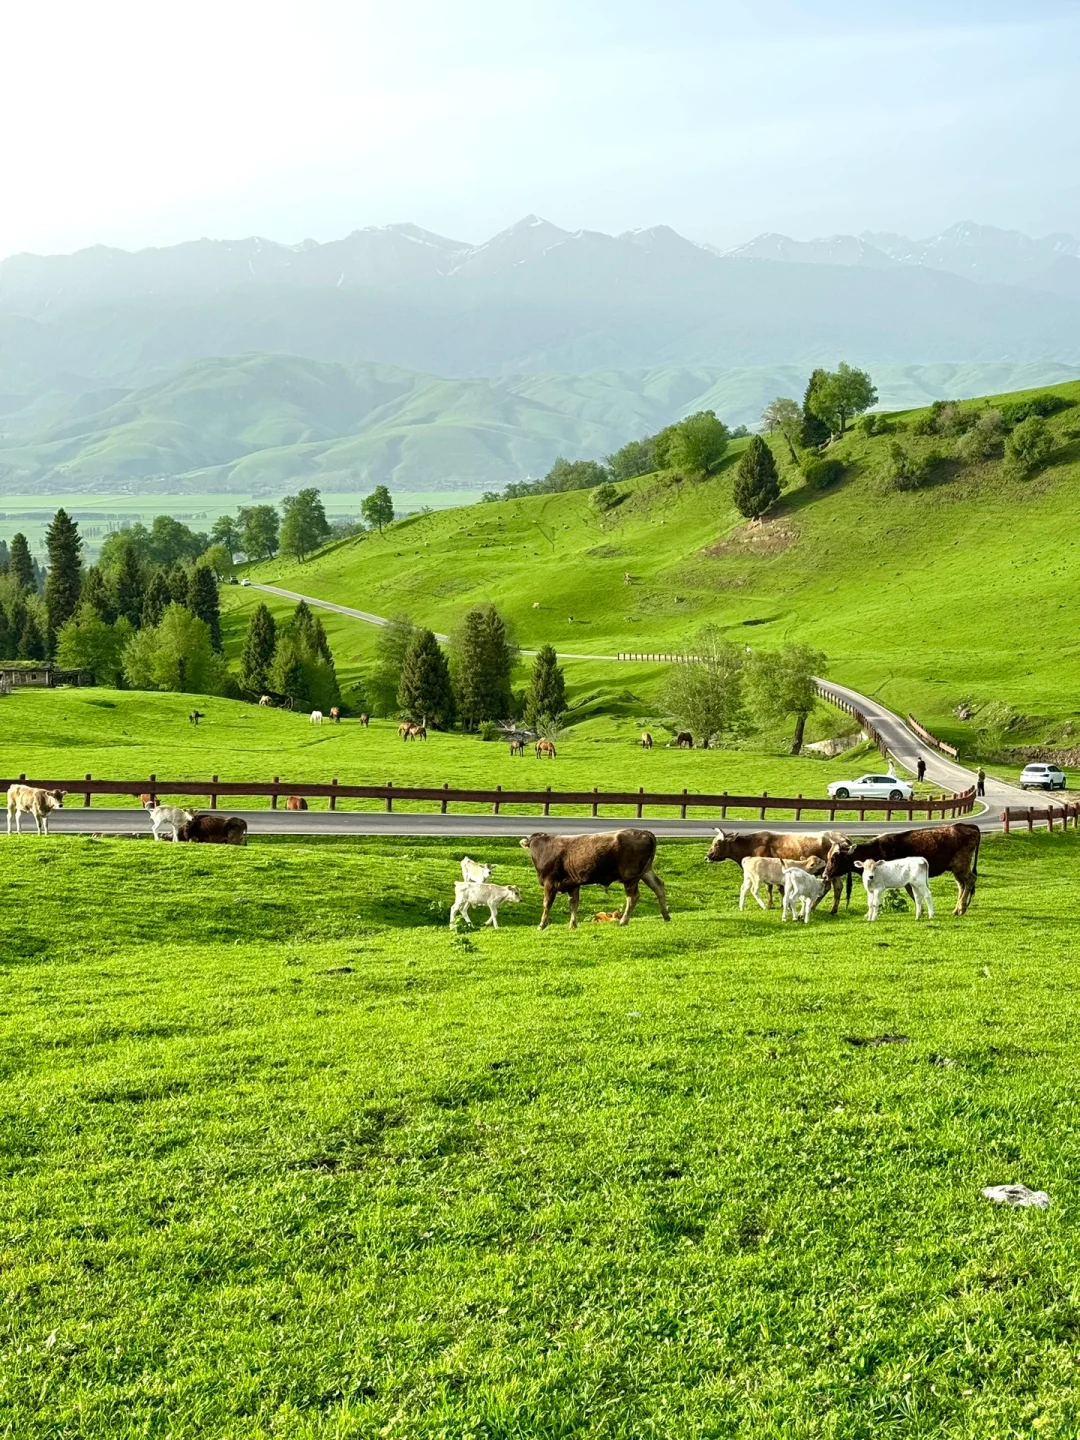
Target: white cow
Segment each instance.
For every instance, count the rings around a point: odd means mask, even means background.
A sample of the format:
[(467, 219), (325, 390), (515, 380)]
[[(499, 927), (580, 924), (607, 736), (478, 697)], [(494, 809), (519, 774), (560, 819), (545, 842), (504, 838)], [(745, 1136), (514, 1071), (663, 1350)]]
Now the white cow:
[(808, 924), (811, 912), (828, 888), (828, 883), (800, 864), (785, 863), (782, 915), (782, 922), (790, 918), (796, 922), (801, 919)]
[(144, 806), (150, 818), (155, 842), (162, 840), (167, 831), (174, 842), (177, 838), (177, 832), (194, 818), (196, 811), (173, 806), (153, 805), (148, 804)]
[(318, 709), (311, 711), (309, 723), (322, 725), (324, 717), (322, 712)]
[(494, 866), (475, 861), (465, 855), (460, 862), (462, 878), (464, 882), (482, 883), (490, 879)]
[(924, 857), (907, 857), (885, 861), (855, 861), (855, 867), (861, 871), (868, 902), (867, 920), (872, 922), (878, 918), (882, 893), (886, 891), (910, 887), (915, 905), (915, 919), (921, 918), (923, 906), (929, 918), (933, 918), (934, 912), (929, 882), (929, 861)]
[[(747, 894), (751, 894), (762, 909), (771, 908), (773, 887), (783, 889), (785, 882), (785, 865), (795, 864), (802, 868), (823, 868), (823, 863), (815, 857), (800, 861), (785, 861), (777, 858), (761, 856), (747, 856), (741, 862), (743, 881), (739, 897), (739, 910), (743, 911)], [(760, 889), (764, 885), (768, 889), (768, 908), (761, 897)]]
[(490, 913), (489, 924), (498, 929), (497, 910), (504, 903), (520, 903), (520, 889), (516, 886), (503, 886), (467, 881), (455, 882), (455, 902), (450, 914), (450, 928), (454, 927), (456, 917), (461, 912), (467, 924), (471, 926), (469, 911), (471, 905), (486, 905)]
[(17, 834), (21, 832), (21, 817), (25, 812), (33, 816), (39, 835), (48, 835), (48, 819), (50, 810), (63, 808), (64, 791), (35, 788), (16, 782), (10, 786), (7, 792), (7, 834), (11, 834), (11, 822), (14, 815)]

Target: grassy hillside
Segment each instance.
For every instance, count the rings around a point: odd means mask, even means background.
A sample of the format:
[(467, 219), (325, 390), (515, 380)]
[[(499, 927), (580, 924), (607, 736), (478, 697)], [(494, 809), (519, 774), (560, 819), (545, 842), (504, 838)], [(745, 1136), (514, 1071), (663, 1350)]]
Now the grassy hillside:
[[(586, 492), (485, 505), (411, 518), (385, 533), (336, 546), (301, 566), (278, 560), (252, 573), (303, 592), (386, 614), (400, 612), (447, 632), (470, 604), (491, 598), (513, 619), (522, 645), (551, 642), (563, 653), (607, 654), (684, 645), (706, 620), (750, 646), (771, 646), (798, 637), (826, 651), (833, 676), (881, 696), (899, 710), (911, 708), (947, 733), (970, 741), (975, 727), (959, 725), (953, 709), (964, 700), (982, 706), (974, 726), (1007, 728), (1014, 711), (1031, 718), (1007, 731), (1011, 737), (1050, 733), (1066, 744), (1080, 718), (1080, 644), (1076, 598), (1080, 581), (1080, 411), (1068, 409), (1049, 420), (1057, 446), (1050, 466), (1032, 480), (1009, 480), (997, 460), (969, 467), (950, 460), (957, 442), (913, 436), (914, 412), (900, 415), (900, 432), (883, 436), (850, 435), (830, 450), (848, 466), (843, 481), (825, 492), (807, 487), (776, 445), (788, 487), (764, 525), (748, 527), (733, 508), (730, 485), (741, 446), (734, 444), (719, 475), (704, 482), (651, 476), (622, 487), (623, 503), (607, 515), (597, 514)], [(935, 449), (947, 458), (931, 488), (900, 494), (886, 480), (889, 444), (897, 438), (916, 453)], [(1080, 401), (1080, 384), (1057, 387), (1070, 401)], [(639, 671), (623, 667), (617, 683), (632, 685)], [(373, 641), (357, 632), (352, 654)], [(250, 607), (254, 598), (246, 593), (228, 603)], [(615, 673), (593, 665), (589, 681)]]
[[(1076, 836), (987, 839), (972, 913), (952, 919), (952, 880), (934, 881), (939, 918), (916, 926), (910, 911), (865, 926), (861, 904), (805, 928), (735, 908), (736, 870), (703, 865), (700, 844), (662, 842), (658, 860), (675, 919), (665, 927), (647, 896), (627, 932), (590, 924), (536, 935), (539, 887), (515, 842), (492, 842), (483, 851), (523, 893), (492, 930), (451, 938), (445, 927), (461, 846), (433, 841), (258, 845), (237, 851), (97, 840), (11, 841), (5, 856), (1, 1102), (3, 1428), (24, 1440), (231, 1436), (326, 1440), (373, 1436), (696, 1440), (718, 1434), (858, 1440), (882, 1430), (957, 1437), (1074, 1433), (1078, 1157), (1070, 1123), (1080, 1090), (1072, 1011)], [(980, 1198), (982, 1186), (1019, 1179), (1052, 1195), (1049, 1211), (1006, 1211)], [(878, 1049), (848, 1043), (886, 1033), (910, 1038)]]

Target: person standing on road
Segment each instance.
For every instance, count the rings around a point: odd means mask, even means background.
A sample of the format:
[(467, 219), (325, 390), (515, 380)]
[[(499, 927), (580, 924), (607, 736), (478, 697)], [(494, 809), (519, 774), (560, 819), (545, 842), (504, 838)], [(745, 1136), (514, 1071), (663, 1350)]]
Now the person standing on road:
[(980, 765), (977, 771), (976, 779), (977, 779), (976, 793), (977, 797), (985, 797), (985, 784), (986, 776), (983, 767)]
[(926, 769), (926, 762), (920, 754), (917, 758), (916, 772), (917, 779), (920, 783), (924, 780)]

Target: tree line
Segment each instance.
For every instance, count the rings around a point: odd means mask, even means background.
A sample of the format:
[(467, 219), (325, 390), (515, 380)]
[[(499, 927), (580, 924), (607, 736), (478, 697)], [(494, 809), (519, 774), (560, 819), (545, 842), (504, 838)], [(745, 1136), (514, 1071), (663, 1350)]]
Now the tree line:
[[(236, 515), (219, 515), (211, 528), (209, 540), (226, 554), (230, 566), (239, 552), (252, 561), (271, 559), (280, 552), (303, 562), (325, 542), (361, 532), (365, 526), (358, 521), (347, 521), (334, 525), (329, 522), (319, 490), (310, 486), (282, 499), (280, 509), (269, 503), (238, 508)], [(380, 484), (361, 503), (361, 514), (368, 527), (380, 533), (395, 517), (393, 500), (386, 486)]]

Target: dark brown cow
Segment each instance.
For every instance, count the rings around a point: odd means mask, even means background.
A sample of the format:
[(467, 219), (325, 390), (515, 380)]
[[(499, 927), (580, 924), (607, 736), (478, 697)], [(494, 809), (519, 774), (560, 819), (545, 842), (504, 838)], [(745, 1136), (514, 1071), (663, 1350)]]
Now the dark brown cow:
[(309, 807), (305, 798), (300, 796), (289, 796), (286, 801), (286, 810), (298, 812), (301, 811), (307, 811)]
[(888, 860), (912, 857), (925, 857), (929, 863), (930, 878), (950, 872), (956, 880), (958, 893), (954, 914), (961, 915), (965, 913), (974, 895), (977, 881), (977, 861), (981, 838), (981, 831), (974, 825), (961, 823), (937, 826), (878, 836), (861, 843), (837, 845), (830, 849), (824, 874), (827, 881), (853, 872), (859, 863), (868, 860)]
[[(834, 846), (848, 843), (843, 833), (830, 831), (811, 833), (780, 833), (765, 831), (740, 833), (718, 830), (706, 857), (707, 862), (714, 863), (730, 860), (741, 868), (743, 859), (751, 857), (765, 857), (788, 861), (799, 861), (816, 857), (826, 861)], [(833, 882), (833, 905), (831, 913), (835, 915), (839, 908), (843, 880), (837, 876)], [(845, 872), (847, 876), (847, 899), (850, 904), (852, 872)], [(768, 886), (768, 901), (770, 909), (773, 903), (772, 886)]]
[(618, 924), (626, 926), (638, 901), (640, 881), (656, 893), (663, 919), (669, 921), (665, 887), (653, 868), (657, 837), (650, 831), (639, 829), (625, 829), (620, 831), (578, 836), (555, 835), (539, 831), (520, 841), (521, 846), (529, 852), (544, 892), (544, 904), (539, 929), (547, 928), (552, 903), (559, 892), (569, 895), (571, 929), (576, 928), (581, 886), (588, 885), (610, 886), (615, 883), (623, 884), (627, 899)]
[(206, 843), (247, 845), (247, 822), (240, 817), (209, 814), (199, 814), (175, 832), (177, 841), (195, 843)]

